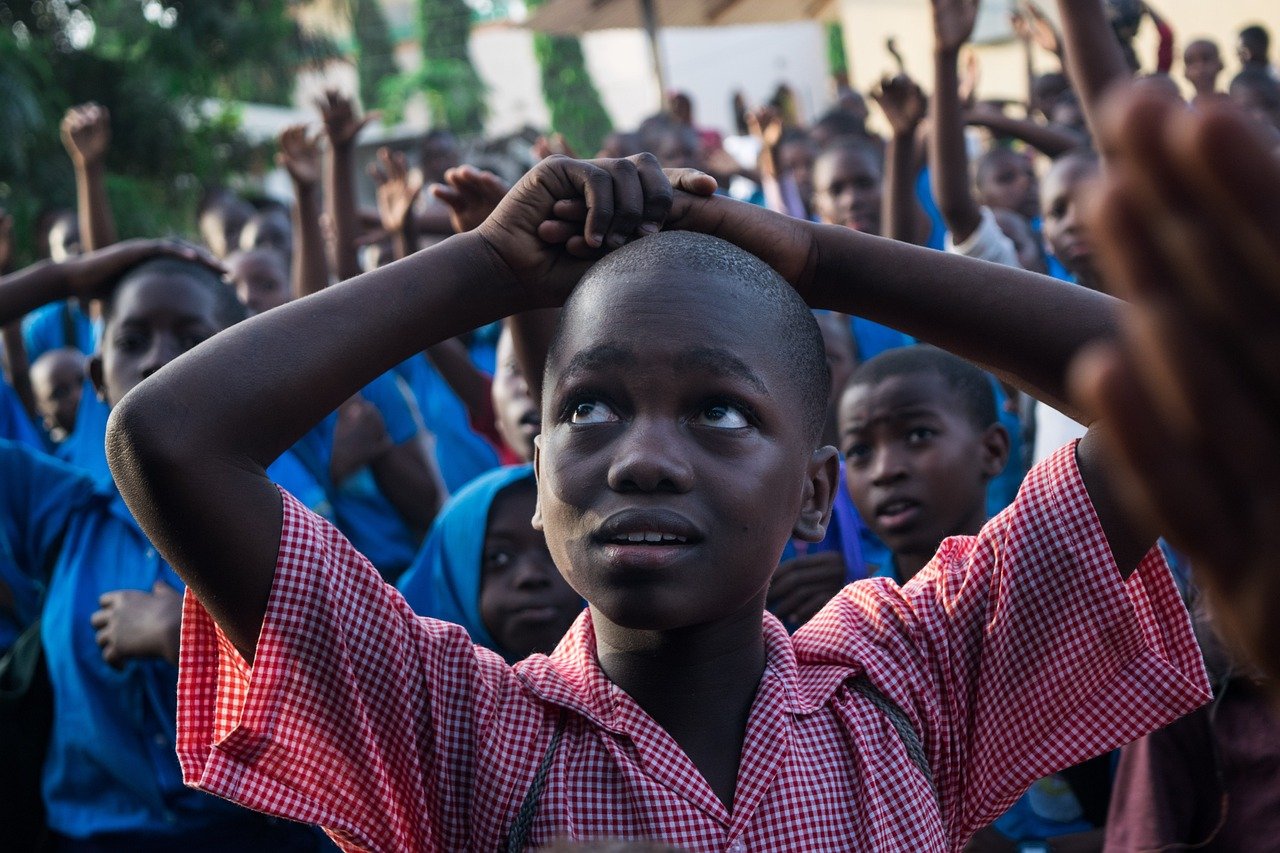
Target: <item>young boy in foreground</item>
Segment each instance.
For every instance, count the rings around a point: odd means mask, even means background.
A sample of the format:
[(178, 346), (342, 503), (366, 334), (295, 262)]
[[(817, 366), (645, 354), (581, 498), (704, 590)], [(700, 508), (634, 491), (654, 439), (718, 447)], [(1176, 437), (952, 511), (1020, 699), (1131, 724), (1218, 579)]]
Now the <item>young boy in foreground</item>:
[[(763, 609), (769, 582), (787, 538), (821, 539), (839, 476), (836, 450), (818, 446), (828, 382), (821, 338), (808, 306), (868, 315), (1018, 378), (1032, 391), (1061, 402), (1065, 364), (1088, 340), (1111, 334), (1120, 308), (1111, 298), (1023, 273), (799, 221), (707, 194), (706, 176), (677, 171), (675, 197), (653, 158), (619, 161), (546, 160), (524, 178), (480, 229), (237, 326), (164, 369), (115, 409), (108, 442), (116, 478), (146, 530), (193, 588), (184, 614), (179, 752), (188, 782), (255, 808), (322, 825), (348, 850), (524, 849), (560, 838), (653, 838), (692, 850), (805, 849), (957, 850), (1042, 774), (1133, 739), (1205, 702), (1207, 685), (1186, 615), (1150, 532), (1134, 529), (1116, 509), (1092, 435), (1032, 472), (1017, 502), (977, 537), (952, 539), (909, 586), (876, 579), (848, 587), (792, 638)], [(561, 573), (591, 605), (551, 657), (534, 656), (513, 669), (449, 624), (418, 618), (337, 533), (273, 487), (262, 470), (331, 408), (414, 351), (505, 315), (564, 303), (563, 320), (546, 365), (536, 518)], [(707, 237), (651, 234), (663, 224), (713, 232), (760, 252), (795, 288), (755, 257)], [(640, 238), (587, 272), (591, 259)]]

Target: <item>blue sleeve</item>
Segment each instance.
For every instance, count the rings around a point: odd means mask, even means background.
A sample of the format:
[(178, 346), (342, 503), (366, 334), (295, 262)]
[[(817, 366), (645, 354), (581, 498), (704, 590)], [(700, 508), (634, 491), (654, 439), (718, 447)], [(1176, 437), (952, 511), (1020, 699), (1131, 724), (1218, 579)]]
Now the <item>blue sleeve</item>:
[(406, 388), (402, 388), (401, 381), (393, 371), (380, 376), (362, 390), (361, 395), (378, 409), (382, 416), (389, 434), (393, 442), (398, 445), (414, 437), (422, 428), (422, 420), (416, 406)]
[(0, 480), (0, 522), (20, 570), (29, 575), (39, 574), (49, 563), (52, 550), (66, 529), (69, 519), (92, 499), (96, 489), (93, 478), (84, 472), (32, 449), (0, 440), (0, 468), (5, 474)]
[(5, 439), (21, 443), (36, 449), (42, 449), (44, 442), (40, 432), (28, 417), (16, 391), (0, 376), (0, 439)]

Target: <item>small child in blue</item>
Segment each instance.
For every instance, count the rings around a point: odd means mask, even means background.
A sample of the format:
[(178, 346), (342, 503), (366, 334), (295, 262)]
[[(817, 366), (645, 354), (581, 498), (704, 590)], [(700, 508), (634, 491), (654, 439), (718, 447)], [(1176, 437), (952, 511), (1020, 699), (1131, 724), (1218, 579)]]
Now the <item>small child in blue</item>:
[(475, 643), (494, 650), (513, 663), (535, 653), (549, 653), (583, 609), (583, 602), (556, 569), (542, 533), (531, 527), (536, 493), (532, 466), (526, 465), (496, 469), (478, 477), (453, 497), (443, 509), (417, 559), (396, 585), (415, 612), (464, 626)]
[[(175, 753), (177, 650), (182, 582), (147, 540), (111, 482), (28, 449), (5, 445), (2, 450), (6, 500), (5, 537), (19, 557), (10, 568), (29, 580), (18, 619), (29, 619), (45, 572), (51, 569), (40, 622), (41, 642), (52, 688), (54, 718), (43, 770), (42, 789), (48, 826), (59, 851), (311, 851), (325, 848), (313, 830), (270, 819), (184, 787)], [(94, 385), (110, 405), (168, 362), (244, 316), (229, 289), (189, 250), (162, 243), (133, 242), (58, 265), (38, 265), (0, 281), (0, 320), (22, 315), (41, 300), (99, 293), (105, 288), (103, 346), (89, 363)]]

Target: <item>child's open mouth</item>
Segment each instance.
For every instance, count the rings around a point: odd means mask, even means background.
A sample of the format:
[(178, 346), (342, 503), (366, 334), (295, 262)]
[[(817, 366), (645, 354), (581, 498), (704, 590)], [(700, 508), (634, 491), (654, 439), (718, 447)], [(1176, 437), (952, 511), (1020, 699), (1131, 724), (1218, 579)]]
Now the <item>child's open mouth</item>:
[(908, 525), (915, 521), (921, 510), (920, 503), (912, 499), (904, 498), (892, 500), (881, 504), (876, 508), (876, 518), (883, 529), (892, 530)]
[(623, 510), (610, 515), (597, 531), (595, 538), (602, 545), (609, 561), (622, 566), (637, 568), (656, 568), (680, 558), (704, 537), (693, 523), (679, 514), (669, 510), (644, 508)]

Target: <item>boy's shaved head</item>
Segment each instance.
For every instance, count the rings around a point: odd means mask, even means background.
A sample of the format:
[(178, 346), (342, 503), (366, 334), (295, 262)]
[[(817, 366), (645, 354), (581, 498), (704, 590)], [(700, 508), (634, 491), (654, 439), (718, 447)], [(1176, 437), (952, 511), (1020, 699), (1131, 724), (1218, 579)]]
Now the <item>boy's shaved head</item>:
[[(587, 272), (566, 303), (550, 349), (544, 387), (553, 388), (556, 370), (561, 361), (560, 343), (577, 307), (588, 295), (618, 279), (647, 275), (657, 281), (670, 280), (678, 272), (730, 280), (741, 285), (742, 297), (757, 302), (762, 335), (772, 335), (778, 354), (802, 399), (804, 426), (816, 445), (824, 423), (831, 380), (823, 340), (815, 318), (806, 303), (779, 274), (759, 258), (720, 238), (690, 232), (672, 231), (644, 237), (604, 257)], [(659, 298), (679, 300), (678, 286), (687, 286), (687, 279)]]
[(933, 374), (942, 378), (946, 386), (952, 390), (974, 428), (980, 432), (999, 420), (994, 393), (989, 377), (975, 366), (939, 348), (927, 345), (914, 345), (887, 351), (864, 363), (855, 370), (846, 387), (858, 385), (873, 385), (895, 376), (919, 374)]
[(236, 324), (247, 317), (246, 310), (236, 297), (233, 289), (226, 286), (217, 274), (202, 264), (176, 258), (157, 258), (135, 266), (123, 275), (103, 301), (103, 323), (109, 323), (114, 313), (116, 297), (129, 282), (148, 276), (156, 276), (187, 279), (197, 283), (213, 295), (217, 320), (224, 329)]

